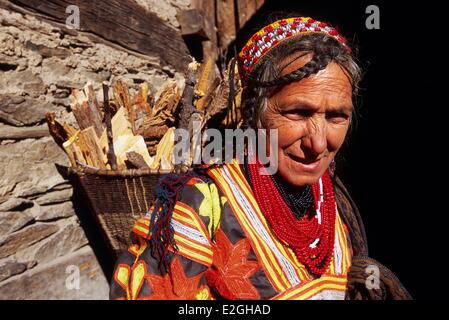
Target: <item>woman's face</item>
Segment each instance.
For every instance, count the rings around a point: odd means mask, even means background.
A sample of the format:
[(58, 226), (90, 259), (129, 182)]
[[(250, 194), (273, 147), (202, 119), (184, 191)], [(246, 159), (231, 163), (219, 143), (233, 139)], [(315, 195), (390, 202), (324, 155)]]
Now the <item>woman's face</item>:
[[(350, 122), (352, 111), (352, 88), (349, 78), (338, 64), (331, 62), (325, 69), (300, 81), (294, 82), (277, 89), (269, 96), (265, 111), (262, 115), (260, 124), (267, 129), (278, 129), (278, 173), (289, 183), (298, 186), (315, 183), (326, 170), (344, 141)], [(287, 74), (303, 66), (310, 60), (311, 56), (289, 57), (284, 63), (282, 74)]]

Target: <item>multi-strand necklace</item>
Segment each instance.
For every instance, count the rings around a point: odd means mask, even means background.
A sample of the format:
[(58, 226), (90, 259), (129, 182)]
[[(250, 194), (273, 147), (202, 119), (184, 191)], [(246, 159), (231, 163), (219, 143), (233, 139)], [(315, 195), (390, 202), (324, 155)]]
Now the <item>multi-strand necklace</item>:
[(299, 261), (303, 264), (315, 275), (322, 275), (327, 269), (333, 256), (333, 251), (335, 231), (336, 207), (332, 184), (328, 171), (326, 171), (318, 182), (314, 183), (311, 187), (314, 205), (309, 207), (307, 211), (314, 210), (316, 214), (304, 214), (298, 219), (286, 202), (281, 192), (278, 188), (270, 175), (264, 175), (260, 174), (260, 170), (264, 170), (268, 173), (263, 165), (257, 160), (256, 163), (246, 165), (249, 172), (254, 194), (263, 214), (267, 219), (272, 229), (277, 237), (289, 245), (295, 253)]
[(306, 213), (310, 213), (313, 202), (313, 194), (311, 185), (306, 185), (303, 190), (299, 192), (282, 181), (282, 178), (273, 175), (272, 179), (276, 187), (296, 218), (301, 219)]

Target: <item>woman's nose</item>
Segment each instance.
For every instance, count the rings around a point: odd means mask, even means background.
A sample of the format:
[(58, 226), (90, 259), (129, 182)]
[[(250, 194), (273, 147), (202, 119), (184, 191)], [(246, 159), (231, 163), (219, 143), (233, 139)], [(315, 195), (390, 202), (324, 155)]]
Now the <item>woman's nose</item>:
[(327, 130), (325, 124), (320, 122), (319, 124), (313, 124), (309, 130), (309, 134), (302, 139), (302, 144), (303, 148), (310, 152), (312, 156), (317, 156), (325, 152), (327, 148)]

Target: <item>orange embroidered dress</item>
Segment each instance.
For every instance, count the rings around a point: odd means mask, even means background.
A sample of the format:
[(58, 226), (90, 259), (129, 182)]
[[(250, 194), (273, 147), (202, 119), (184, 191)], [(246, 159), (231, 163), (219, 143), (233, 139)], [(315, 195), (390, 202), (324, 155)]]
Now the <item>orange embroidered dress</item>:
[(326, 272), (318, 277), (313, 275), (299, 262), (291, 248), (276, 237), (268, 224), (257, 203), (240, 165), (235, 160), (233, 163), (208, 169), (208, 177), (192, 177), (183, 189), (180, 199), (176, 204), (170, 222), (173, 229), (177, 248), (169, 247), (171, 257), (168, 272), (160, 268), (160, 261), (151, 255), (149, 240), (150, 217), (139, 219), (133, 228), (134, 244), (118, 259), (111, 284), (110, 298), (115, 299), (310, 299), (344, 299), (347, 286), (347, 278), (351, 262), (352, 250), (346, 226), (343, 222), (337, 208), (337, 217), (335, 223), (335, 237), (332, 260)]

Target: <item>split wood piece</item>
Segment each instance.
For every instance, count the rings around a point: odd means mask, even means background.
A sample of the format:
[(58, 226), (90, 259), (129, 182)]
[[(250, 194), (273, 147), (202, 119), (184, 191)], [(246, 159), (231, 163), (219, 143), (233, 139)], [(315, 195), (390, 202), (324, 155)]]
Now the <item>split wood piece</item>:
[(204, 110), (210, 101), (213, 93), (215, 89), (219, 84), (220, 80), (219, 72), (213, 60), (209, 58), (206, 63), (203, 63), (200, 69), (200, 74), (195, 89), (195, 94), (198, 98), (195, 103), (195, 107), (200, 111)]
[[(114, 99), (116, 103), (119, 107), (123, 107), (128, 110), (130, 105), (130, 99), (129, 92), (127, 87), (121, 80), (117, 80), (114, 84), (113, 87), (113, 91)], [(130, 119), (131, 123), (132, 123), (134, 119)]]
[(88, 116), (84, 111), (83, 113), (82, 107), (77, 104), (71, 107), (72, 111), (80, 129), (84, 129), (88, 128), (91, 124), (91, 123)]
[(89, 100), (88, 99), (85, 94), (84, 91), (76, 89), (74, 89), (72, 90), (71, 99), (75, 100), (70, 102), (74, 102), (76, 104), (81, 105), (85, 102)]
[(118, 170), (126, 169), (127, 153), (133, 151), (141, 155), (148, 166), (152, 167), (151, 166), (154, 160), (149, 154), (144, 140), (142, 136), (126, 135), (122, 135), (117, 138), (114, 142), (114, 149), (116, 153), (118, 166)]
[(217, 116), (224, 113), (228, 105), (229, 93), (229, 86), (227, 77), (221, 81), (220, 85), (216, 88), (214, 92), (211, 96), (211, 100), (206, 109), (202, 124), (202, 128), (206, 126)]
[(106, 156), (103, 152), (98, 138), (93, 127), (91, 127), (81, 130), (77, 144), (80, 148), (88, 165), (101, 169), (106, 169), (107, 160)]
[[(108, 160), (108, 166), (113, 170), (121, 169), (118, 164), (117, 151), (115, 148), (115, 143), (120, 136), (132, 136), (133, 134), (131, 129), (131, 125), (128, 120), (127, 116), (127, 112), (125, 108), (120, 108), (111, 119), (111, 126), (112, 138), (111, 140), (113, 144), (110, 148), (106, 130), (105, 129), (99, 141), (100, 146), (103, 152), (106, 156)], [(111, 149), (114, 153), (115, 161), (108, 158), (108, 153)], [(116, 163), (116, 169), (112, 169), (112, 163)], [(113, 157), (110, 154), (109, 157)], [(111, 103), (108, 104), (111, 106)]]
[(100, 107), (97, 100), (96, 94), (91, 83), (89, 81), (84, 88), (84, 92), (87, 99), (88, 104), (90, 111), (89, 109), (92, 119), (92, 124), (94, 127), (97, 137), (101, 137), (101, 135), (104, 129), (103, 120), (103, 115)]
[(143, 134), (142, 134), (145, 138), (146, 141), (153, 142), (159, 142), (160, 140), (168, 130), (170, 128), (166, 125), (162, 125), (160, 126), (155, 126), (147, 128)]
[(153, 108), (152, 112), (151, 117), (144, 122), (143, 127), (142, 134), (145, 136), (144, 132), (151, 127), (156, 126), (164, 125), (168, 122), (173, 123), (175, 120), (175, 113), (179, 104), (181, 98), (181, 94), (176, 82), (172, 81), (161, 88), (157, 93), (155, 98), (156, 102)]
[(134, 119), (134, 121), (131, 121), (133, 127), (132, 127), (134, 134), (140, 134), (139, 130), (143, 125), (146, 119), (150, 119), (152, 115), (152, 111), (151, 107), (147, 101), (148, 93), (149, 89), (148, 88), (148, 84), (144, 83), (140, 85), (138, 94), (133, 97), (131, 105), (129, 109), (130, 119)]
[(69, 97), (71, 109), (74, 115), (80, 129), (84, 129), (90, 126), (89, 120), (87, 116), (79, 110), (81, 105), (87, 100), (83, 92), (76, 89), (73, 89), (71, 94)]
[[(131, 128), (131, 124), (127, 117), (127, 112), (125, 108), (121, 107), (115, 114), (112, 118), (111, 122), (112, 132), (112, 140), (115, 142), (120, 136), (127, 135), (134, 135)], [(106, 149), (108, 145), (107, 135), (105, 130), (100, 139), (100, 145)]]
[(50, 133), (57, 145), (62, 148), (63, 143), (69, 138), (69, 135), (62, 125), (56, 120), (56, 117), (54, 112), (49, 112), (47, 113), (46, 114), (46, 121), (48, 125), (48, 129)]
[(211, 84), (208, 88), (204, 96), (203, 96), (196, 101), (195, 106), (199, 111), (203, 111), (209, 107), (212, 102), (214, 98), (215, 92), (218, 87), (220, 83), (220, 78), (215, 78)]
[(81, 91), (74, 89), (70, 98), (70, 102), (71, 108), (76, 119), (80, 129), (85, 129), (91, 126), (93, 126), (96, 133), (98, 137), (100, 137), (104, 129), (102, 122), (102, 117), (98, 110), (98, 107), (94, 105), (94, 103), (87, 98), (85, 94)]
[[(103, 91), (103, 98), (104, 104), (103, 106), (105, 117), (104, 117), (106, 129), (107, 143), (107, 156), (108, 162), (112, 170), (117, 170), (117, 161), (114, 149), (113, 140), (113, 132), (112, 121), (112, 113), (113, 111), (109, 103), (109, 88), (107, 84), (103, 83), (102, 87)], [(103, 146), (100, 141), (100, 147), (104, 148)], [(100, 139), (103, 137), (103, 134)]]
[(139, 90), (139, 96), (142, 97), (142, 101), (146, 103), (148, 103), (148, 98), (149, 88), (147, 83), (145, 82), (141, 84), (140, 83)]
[[(221, 85), (227, 85), (228, 99), (232, 99), (226, 103), (226, 107), (230, 102), (231, 106), (230, 110), (227, 110), (226, 118), (223, 119), (221, 124), (226, 127), (239, 128), (242, 124), (241, 101), (243, 89), (238, 72), (238, 68), (237, 64), (232, 61), (229, 64), (225, 73), (225, 79), (229, 80)], [(234, 75), (229, 76), (232, 70)], [(231, 90), (231, 84), (233, 84), (233, 90)], [(232, 66), (235, 69), (231, 70)], [(224, 97), (221, 98), (224, 99)]]
[(214, 66), (214, 61), (209, 57), (205, 62), (201, 64), (199, 69), (198, 76), (198, 80), (195, 86), (195, 93), (199, 96), (204, 96), (207, 90), (207, 89), (210, 85), (209, 81), (211, 77), (213, 68)]
[(79, 130), (75, 129), (74, 127), (69, 124), (65, 122), (64, 121), (63, 126), (69, 137), (69, 138), (76, 134)]
[[(172, 158), (171, 156), (167, 158), (165, 155), (162, 155), (160, 161), (160, 166), (161, 170), (173, 171), (172, 170), (174, 169), (174, 166), (172, 162)], [(172, 152), (171, 150), (170, 152)]]
[(87, 83), (84, 87), (84, 91), (85, 95), (90, 103), (92, 103), (95, 108), (97, 113), (101, 116), (101, 112), (102, 112), (101, 108), (98, 102), (96, 93), (91, 82), (87, 82)]
[(136, 152), (132, 151), (126, 153), (127, 160), (131, 163), (134, 168), (140, 169), (145, 168), (149, 168), (148, 164), (145, 161), (143, 157), (143, 156)]
[[(150, 166), (151, 169), (157, 169), (160, 167), (163, 169), (170, 169), (171, 162), (172, 158), (172, 154), (174, 146), (174, 133), (175, 127), (170, 127), (163, 137), (157, 147), (157, 151), (153, 162)], [(161, 162), (161, 159), (164, 159), (163, 162)]]

